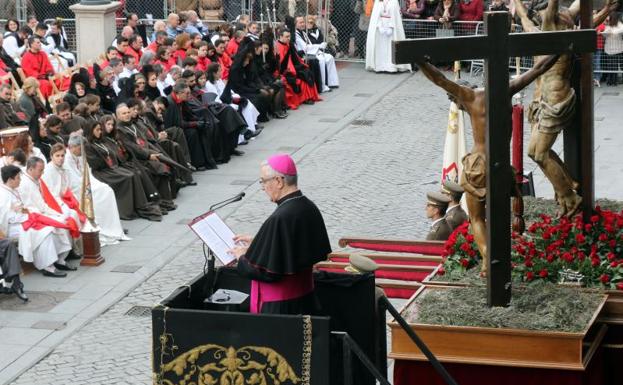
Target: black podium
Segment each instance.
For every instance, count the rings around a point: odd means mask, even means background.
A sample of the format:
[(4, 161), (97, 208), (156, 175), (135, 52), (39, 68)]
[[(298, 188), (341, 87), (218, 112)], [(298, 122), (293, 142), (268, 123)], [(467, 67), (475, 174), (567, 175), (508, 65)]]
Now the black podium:
[[(331, 332), (346, 332), (361, 348), (366, 355), (384, 373), (385, 367), (385, 347), (384, 313), (378, 314), (376, 307), (374, 276), (317, 272), (314, 276), (317, 296), (324, 314), (315, 316), (265, 315), (248, 313), (248, 299), (235, 311), (214, 310), (214, 306), (204, 304), (206, 277), (202, 274), (185, 286), (179, 288), (152, 310), (153, 334), (153, 384), (177, 384), (307, 384), (322, 385), (343, 383), (344, 375), (342, 361), (345, 356), (339, 343)], [(216, 274), (215, 288), (250, 292), (250, 281), (239, 276), (235, 268), (221, 267)], [(356, 359), (352, 361), (353, 384), (372, 385), (376, 382)]]

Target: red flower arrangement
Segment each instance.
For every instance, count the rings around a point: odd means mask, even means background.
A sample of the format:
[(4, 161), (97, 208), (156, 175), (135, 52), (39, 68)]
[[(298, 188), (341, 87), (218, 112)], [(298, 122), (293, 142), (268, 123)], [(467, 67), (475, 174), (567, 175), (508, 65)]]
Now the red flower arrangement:
[[(582, 216), (578, 215), (572, 219), (566, 218), (555, 219), (542, 214), (539, 220), (531, 224), (525, 234), (513, 233), (511, 254), (514, 280), (528, 282), (539, 280), (559, 281), (561, 270), (571, 271), (582, 277), (582, 284), (592, 287), (623, 290), (623, 211), (619, 213), (603, 210), (597, 207), (595, 214), (590, 219), (590, 223), (584, 223)], [(438, 274), (446, 274), (457, 270), (464, 271), (477, 265), (480, 257), (473, 236), (468, 233), (468, 223), (466, 222), (455, 230), (445, 244), (444, 263)]]

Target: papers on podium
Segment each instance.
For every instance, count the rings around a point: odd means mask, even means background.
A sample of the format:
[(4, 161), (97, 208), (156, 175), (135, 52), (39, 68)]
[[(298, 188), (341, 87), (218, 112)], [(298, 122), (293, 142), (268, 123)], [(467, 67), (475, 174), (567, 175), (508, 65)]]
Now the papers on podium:
[(234, 235), (233, 231), (227, 226), (217, 213), (213, 212), (208, 212), (194, 219), (189, 225), (198, 237), (203, 241), (216, 257), (223, 265), (228, 265), (236, 258), (226, 252), (236, 246), (233, 240)]

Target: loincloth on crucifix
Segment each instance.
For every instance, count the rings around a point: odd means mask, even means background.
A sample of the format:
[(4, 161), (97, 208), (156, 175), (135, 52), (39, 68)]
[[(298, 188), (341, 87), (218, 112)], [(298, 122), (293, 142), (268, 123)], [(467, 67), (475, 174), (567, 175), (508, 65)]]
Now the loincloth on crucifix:
[(528, 121), (533, 125), (533, 129), (536, 129), (540, 132), (551, 134), (558, 134), (563, 128), (567, 126), (574, 116), (574, 111), (576, 99), (576, 95), (574, 90), (570, 88), (569, 95), (564, 100), (554, 105), (550, 105), (541, 98), (538, 100), (533, 100), (528, 107)]
[(486, 195), (486, 159), (484, 154), (480, 153), (467, 153), (462, 159), (463, 168), (460, 179), (460, 184), (466, 191), (480, 199), (484, 199)]

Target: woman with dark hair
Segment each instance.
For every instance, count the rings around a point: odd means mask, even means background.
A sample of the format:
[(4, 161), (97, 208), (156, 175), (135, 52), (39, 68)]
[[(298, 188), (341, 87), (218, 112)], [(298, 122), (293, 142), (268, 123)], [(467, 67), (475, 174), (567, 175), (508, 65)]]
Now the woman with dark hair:
[(171, 67), (176, 64), (176, 60), (171, 57), (171, 53), (169, 47), (162, 47), (158, 48), (154, 62), (154, 64), (160, 64), (166, 72), (170, 71)]
[[(206, 73), (198, 72), (196, 74), (197, 82), (198, 86), (208, 93), (212, 93), (217, 96), (216, 101), (222, 102), (221, 96), (227, 87), (221, 77), (222, 71), (219, 63), (213, 63), (208, 66)], [(245, 139), (258, 135), (262, 128), (257, 126), (257, 120), (259, 116), (259, 112), (252, 102), (231, 91), (228, 97), (232, 101), (228, 104), (240, 113), (247, 124), (248, 131), (258, 134), (252, 135), (245, 135)], [(199, 79), (205, 79), (202, 81)]]
[(12, 19), (8, 19), (5, 25), (5, 31), (4, 35), (5, 37), (13, 33), (17, 33), (19, 29), (20, 25), (18, 20), (11, 18)]
[(144, 75), (141, 73), (134, 73), (130, 77), (121, 79), (119, 84), (121, 89), (117, 99), (117, 104), (124, 103), (133, 98), (137, 98), (143, 100), (145, 97), (146, 80)]
[[(115, 193), (120, 218), (126, 220), (134, 219), (138, 216), (152, 220), (161, 220), (161, 213), (157, 205), (149, 202), (140, 177), (131, 170), (122, 166), (118, 153), (112, 150), (111, 145), (107, 143), (102, 129), (102, 122), (90, 122), (86, 128), (84, 133), (87, 140), (85, 144), (86, 157), (93, 174), (97, 179), (109, 185)], [(109, 114), (102, 121), (115, 123)]]
[[(191, 92), (197, 102), (197, 107), (202, 106), (208, 108), (210, 113), (217, 119), (217, 124), (212, 143), (212, 152), (217, 163), (227, 163), (230, 159), (232, 155), (242, 155), (243, 153), (236, 150), (238, 143), (239, 135), (246, 131), (247, 125), (240, 115), (231, 107), (227, 104), (215, 101), (211, 96), (206, 94), (205, 90), (197, 85), (196, 75), (191, 71), (184, 71), (183, 76), (191, 87)], [(205, 85), (205, 75), (199, 72), (199, 77), (204, 76), (203, 81)], [(192, 99), (189, 103), (193, 104)]]
[(78, 72), (72, 75), (68, 93), (75, 95), (79, 98), (83, 97), (87, 94), (94, 94), (98, 92), (95, 89), (91, 87), (91, 77), (87, 69), (81, 67)]
[(114, 74), (112, 68), (106, 68), (99, 73), (97, 80), (96, 90), (96, 94), (100, 97), (101, 108), (103, 112), (108, 114), (114, 112), (116, 101), (117, 95), (112, 84), (114, 80)]
[(147, 65), (142, 68), (142, 73), (146, 80), (145, 91), (145, 99), (148, 100), (153, 101), (162, 95), (160, 90), (157, 85), (159, 73), (158, 69), (162, 67), (155, 67), (151, 65)]

